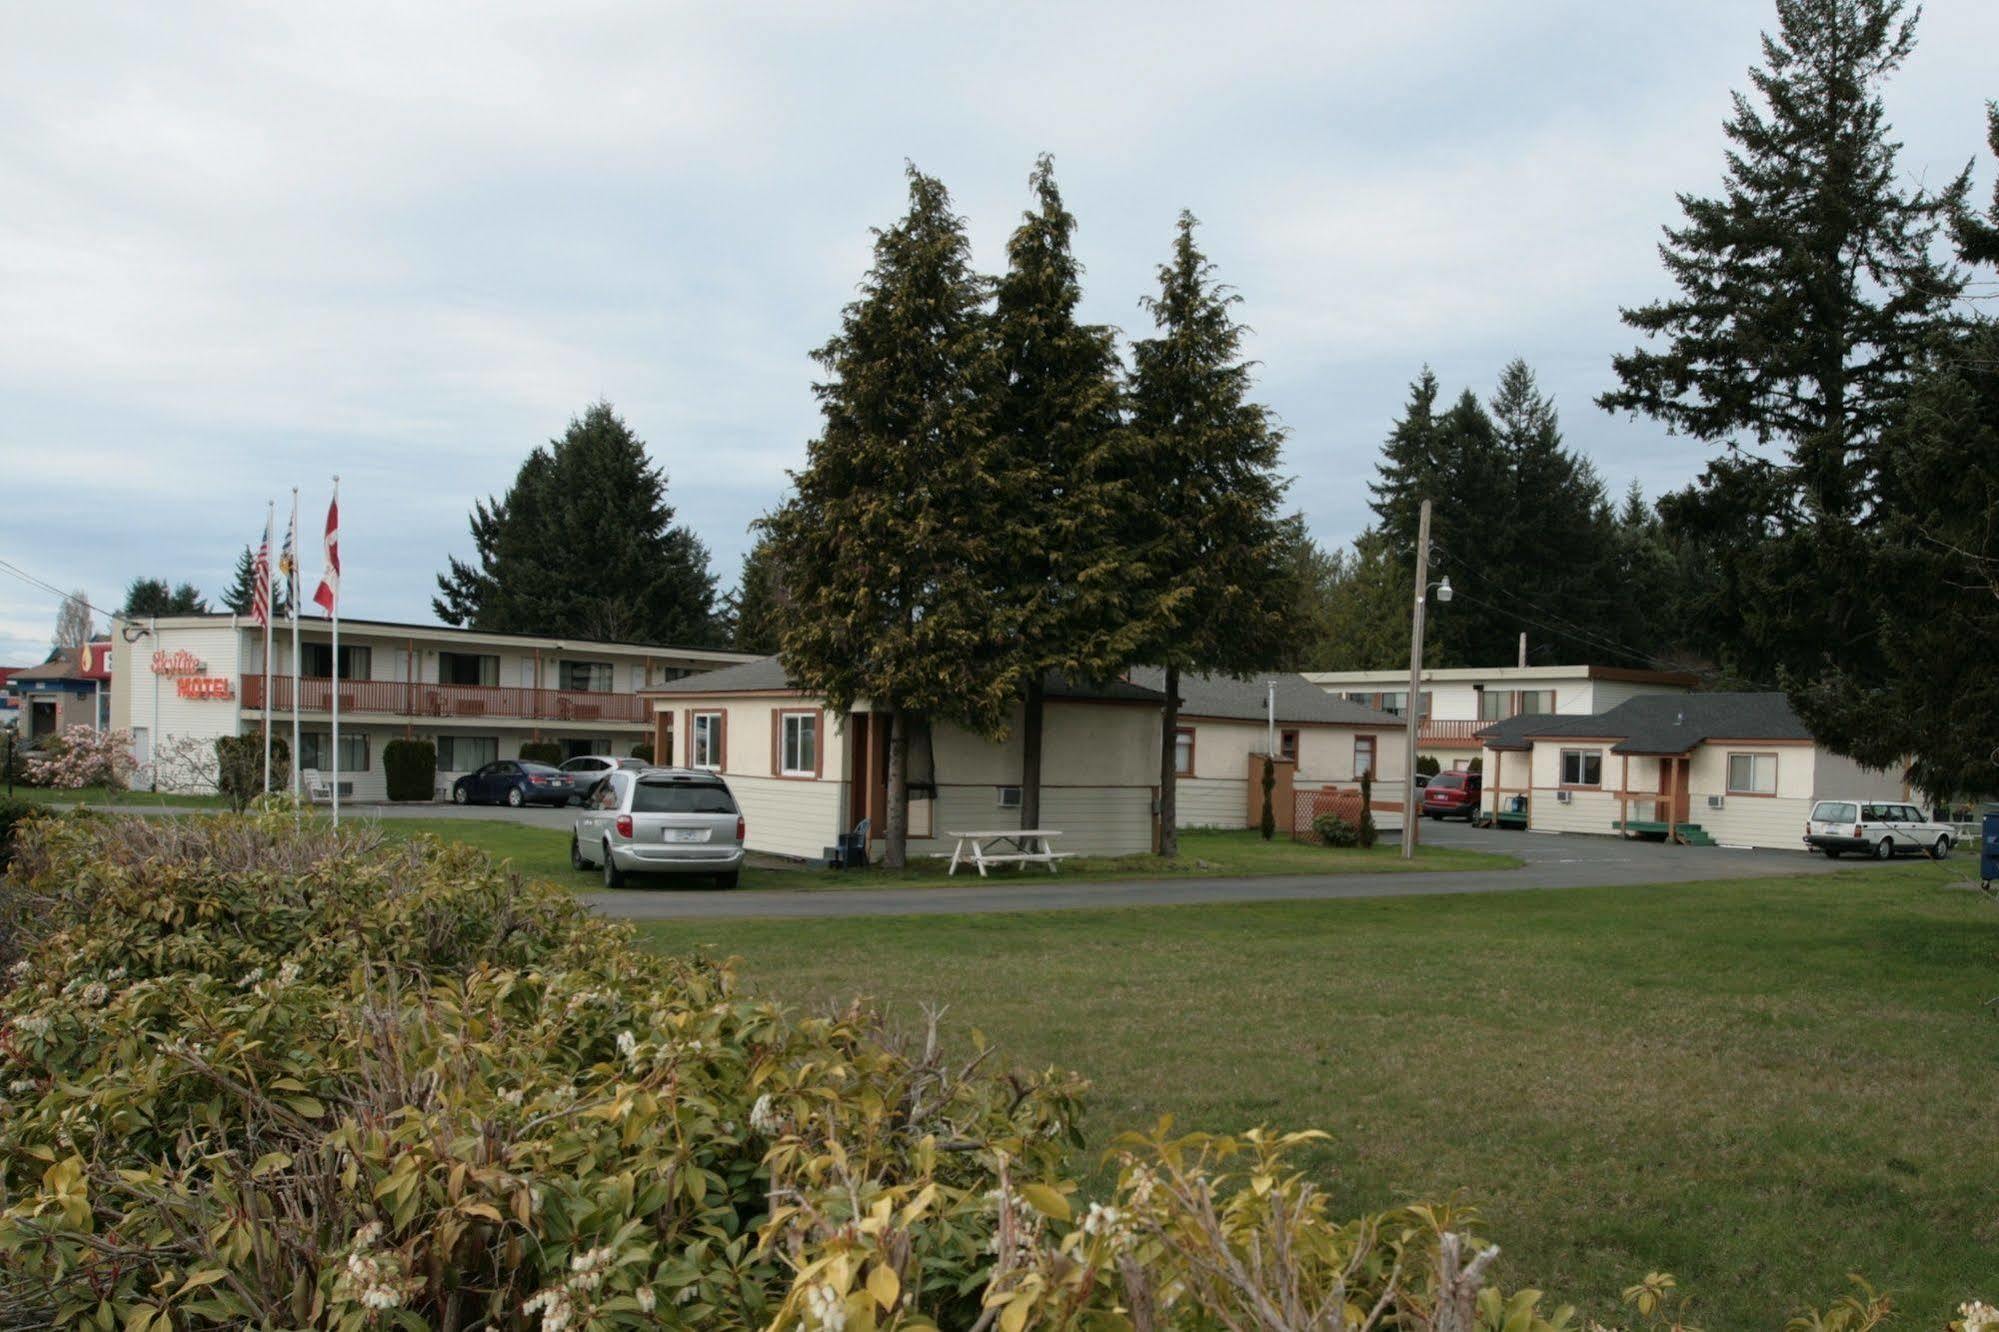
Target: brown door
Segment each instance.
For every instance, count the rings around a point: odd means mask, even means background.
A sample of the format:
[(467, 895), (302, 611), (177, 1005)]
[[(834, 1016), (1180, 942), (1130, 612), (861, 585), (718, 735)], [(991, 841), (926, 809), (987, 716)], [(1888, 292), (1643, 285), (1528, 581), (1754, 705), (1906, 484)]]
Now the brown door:
[(1689, 776), (1690, 760), (1663, 756), (1659, 761), (1659, 807), (1656, 818), (1677, 824), (1687, 822), (1689, 815)]

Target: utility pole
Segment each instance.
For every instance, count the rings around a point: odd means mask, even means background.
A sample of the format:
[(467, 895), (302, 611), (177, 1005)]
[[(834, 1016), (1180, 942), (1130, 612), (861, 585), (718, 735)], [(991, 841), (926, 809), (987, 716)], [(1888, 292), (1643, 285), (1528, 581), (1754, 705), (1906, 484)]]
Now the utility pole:
[(1413, 859), (1417, 844), (1417, 820), (1419, 816), (1415, 779), (1418, 754), (1417, 714), (1419, 710), (1430, 538), (1431, 500), (1421, 501), (1413, 599), (1409, 688), (1404, 709), (1405, 737), (1406, 741), (1401, 855), (1404, 860)]

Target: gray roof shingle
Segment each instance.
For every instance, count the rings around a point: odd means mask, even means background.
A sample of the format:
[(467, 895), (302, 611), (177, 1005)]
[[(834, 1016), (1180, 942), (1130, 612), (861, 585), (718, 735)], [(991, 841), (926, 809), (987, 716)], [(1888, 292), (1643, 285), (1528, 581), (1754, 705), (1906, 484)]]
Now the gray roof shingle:
[[(1262, 722), (1266, 720), (1266, 680), (1276, 681), (1276, 719), (1281, 723), (1323, 723), (1399, 729), (1404, 725), (1400, 717), (1338, 697), (1294, 673), (1275, 673), (1238, 680), (1224, 675), (1183, 673), (1179, 682), (1182, 714)], [(1153, 690), (1164, 691), (1164, 669), (1157, 667), (1134, 667), (1129, 674), (1132, 681)]]
[(1781, 692), (1720, 692), (1714, 693), (1638, 695), (1600, 714), (1524, 716), (1510, 718), (1479, 730), (1478, 735), (1489, 748), (1524, 750), (1536, 739), (1570, 736), (1616, 739), (1612, 752), (1636, 754), (1681, 754), (1712, 740), (1811, 740), (1811, 733), (1798, 718)]
[[(647, 692), (681, 695), (717, 694), (796, 690), (778, 657), (770, 656), (755, 661), (702, 672), (660, 685)], [(1101, 686), (1071, 680), (1059, 672), (1049, 672), (1044, 689), (1047, 698), (1094, 701), (1163, 702), (1163, 694), (1146, 686), (1117, 680)]]

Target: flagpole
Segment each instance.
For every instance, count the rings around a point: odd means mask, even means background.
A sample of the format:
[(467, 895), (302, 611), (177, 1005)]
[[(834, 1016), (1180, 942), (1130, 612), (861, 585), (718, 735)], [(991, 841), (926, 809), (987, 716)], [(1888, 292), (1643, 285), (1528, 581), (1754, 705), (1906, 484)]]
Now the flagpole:
[(263, 657), (262, 727), (263, 733), (263, 778), (260, 794), (269, 795), (271, 786), (272, 745), (271, 726), (272, 701), (271, 694), (271, 662), (273, 646), (272, 620), (274, 612), (270, 563), (274, 523), (274, 501), (267, 501), (267, 524), (260, 555), (258, 575), (262, 580), (264, 601), (263, 628), (264, 632)]
[(297, 540), (298, 490), (294, 485), (292, 489), (292, 510), (287, 542), (289, 567), (286, 572), (286, 586), (288, 607), (291, 623), (291, 688), (292, 724), (290, 764), (295, 823), (301, 818), (302, 780), (300, 774), (300, 715), (299, 711), (300, 669), (299, 625), (300, 607)]
[[(339, 654), (339, 589), (337, 581), (333, 587), (330, 607), (332, 651), (331, 675), (332, 679), (331, 720), (332, 760), (331, 805), (333, 825), (338, 828), (340, 817), (340, 727), (339, 704), (340, 663)], [(333, 507), (337, 510), (339, 477), (336, 473), (333, 477)]]

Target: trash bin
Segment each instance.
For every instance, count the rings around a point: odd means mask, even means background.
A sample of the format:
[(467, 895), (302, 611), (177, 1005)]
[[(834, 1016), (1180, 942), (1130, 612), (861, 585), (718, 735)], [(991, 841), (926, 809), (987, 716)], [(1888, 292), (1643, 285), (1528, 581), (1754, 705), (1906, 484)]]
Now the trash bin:
[(1985, 813), (1983, 817), (1981, 843), (1980, 869), (1981, 879), (1988, 889), (1999, 880), (1999, 811)]

